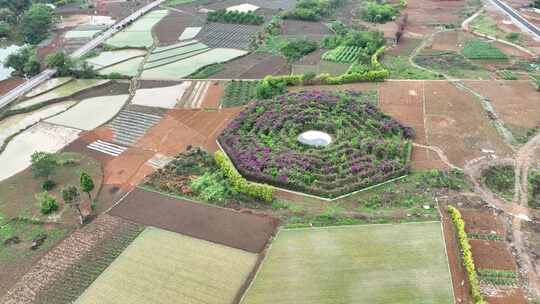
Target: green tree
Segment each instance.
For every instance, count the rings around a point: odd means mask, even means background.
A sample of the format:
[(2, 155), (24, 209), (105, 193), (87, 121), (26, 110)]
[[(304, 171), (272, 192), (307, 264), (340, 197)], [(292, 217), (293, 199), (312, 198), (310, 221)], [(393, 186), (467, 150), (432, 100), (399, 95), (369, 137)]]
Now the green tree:
[(7, 8), (0, 8), (0, 20), (8, 24), (13, 25), (17, 23), (17, 16), (11, 9)]
[(58, 163), (55, 155), (50, 153), (42, 152), (34, 152), (31, 156), (31, 168), (34, 178), (44, 178), (46, 182), (50, 180), (50, 176), (54, 174), (58, 166)]
[(6, 8), (10, 10), (15, 14), (18, 15), (22, 15), (24, 12), (26, 10), (31, 6), (32, 2), (31, 0), (0, 0), (0, 8)]
[(46, 57), (45, 61), (48, 67), (51, 68), (57, 69), (56, 75), (61, 77), (70, 75), (72, 72), (73, 67), (74, 69), (74, 64), (70, 57), (63, 52), (56, 52), (51, 54)]
[(61, 192), (63, 200), (65, 204), (75, 208), (79, 215), (79, 218), (81, 225), (84, 223), (84, 218), (82, 212), (80, 208), (80, 193), (77, 187), (76, 187), (72, 185), (67, 185)]
[(31, 56), (30, 58), (25, 64), (23, 68), (23, 71), (25, 75), (30, 77), (39, 74), (41, 67), (40, 63), (37, 58), (37, 56)]
[(20, 24), (20, 31), (26, 42), (33, 44), (37, 44), (46, 38), (48, 34), (56, 19), (53, 11), (48, 5), (37, 3), (39, 4), (33, 4), (23, 15)]
[(0, 38), (3, 37), (7, 37), (9, 35), (10, 31), (10, 26), (4, 21), (0, 21)]
[(535, 8), (540, 9), (540, 0), (534, 0), (531, 4), (531, 6)]
[(10, 54), (6, 59), (4, 63), (4, 67), (14, 69), (16, 73), (20, 75), (24, 75), (24, 68), (26, 64), (31, 58), (35, 54), (35, 50), (30, 47), (24, 47), (19, 50), (15, 53)]
[(36, 195), (36, 198), (40, 206), (40, 210), (42, 214), (49, 214), (57, 210), (58, 210), (59, 206), (57, 201), (54, 197), (50, 195), (45, 191)]
[(80, 181), (80, 185), (83, 192), (87, 193), (87, 194), (91, 201), (91, 196), (90, 192), (94, 189), (95, 186), (93, 180), (89, 174), (83, 171), (82, 173), (81, 171)]

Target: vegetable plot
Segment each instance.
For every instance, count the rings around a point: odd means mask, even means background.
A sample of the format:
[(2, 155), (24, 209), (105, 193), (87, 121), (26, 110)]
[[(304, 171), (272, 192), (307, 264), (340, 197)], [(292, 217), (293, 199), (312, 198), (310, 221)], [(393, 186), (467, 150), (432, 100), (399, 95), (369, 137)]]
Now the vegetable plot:
[(328, 61), (338, 62), (345, 63), (351, 63), (357, 60), (360, 52), (361, 48), (354, 46), (340, 46), (323, 54), (322, 59)]

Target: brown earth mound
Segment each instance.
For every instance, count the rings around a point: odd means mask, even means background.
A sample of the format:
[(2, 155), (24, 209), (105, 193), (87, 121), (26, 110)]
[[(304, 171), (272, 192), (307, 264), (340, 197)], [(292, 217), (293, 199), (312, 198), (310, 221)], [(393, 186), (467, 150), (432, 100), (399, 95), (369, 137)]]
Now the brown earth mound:
[(139, 189), (135, 189), (108, 213), (149, 226), (153, 226), (228, 246), (256, 253), (261, 252), (265, 247), (269, 239), (274, 233), (278, 223), (275, 218), (246, 214), (222, 208), (177, 199), (160, 194)]

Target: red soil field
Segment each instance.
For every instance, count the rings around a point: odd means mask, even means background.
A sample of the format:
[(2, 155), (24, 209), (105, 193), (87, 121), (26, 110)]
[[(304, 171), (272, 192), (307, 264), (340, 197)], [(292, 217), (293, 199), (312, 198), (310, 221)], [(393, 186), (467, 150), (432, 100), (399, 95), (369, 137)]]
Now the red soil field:
[(477, 269), (491, 269), (502, 270), (517, 271), (517, 266), (512, 255), (509, 250), (507, 244), (503, 241), (490, 241), (486, 240), (470, 239), (469, 241), (471, 245), (473, 258)]
[(25, 82), (25, 80), (21, 78), (16, 77), (13, 77), (0, 81), (0, 95), (4, 95), (5, 94), (19, 85)]
[(220, 100), (224, 93), (224, 84), (220, 82), (216, 82), (209, 86), (208, 90), (205, 95), (202, 102), (201, 107), (204, 109), (215, 109), (219, 108), (220, 104)]
[(483, 234), (487, 234), (494, 233), (504, 238), (506, 234), (506, 230), (503, 224), (496, 214), (489, 210), (483, 211), (476, 210), (470, 209), (459, 209), (466, 224), (465, 227), (467, 233), (473, 232)]
[(524, 128), (531, 128), (536, 126), (540, 121), (540, 104), (538, 100), (539, 93), (535, 89), (531, 82), (527, 80), (523, 81), (479, 81), (469, 80), (464, 83), (490, 99), (497, 113), (504, 122), (509, 125)]
[(408, 14), (408, 24), (406, 28), (406, 32), (410, 32), (416, 34), (425, 34), (435, 32), (436, 28), (431, 25), (437, 24), (446, 24), (455, 23), (460, 20), (459, 11), (463, 8), (465, 1), (460, 0), (456, 1), (417, 0), (410, 0), (404, 12)]
[(135, 222), (168, 230), (247, 251), (258, 253), (264, 249), (270, 237), (274, 234), (278, 221), (271, 217), (246, 214), (227, 209), (204, 204), (180, 200), (164, 195), (139, 189), (135, 189), (113, 208), (109, 213)]
[(449, 82), (443, 81), (426, 81), (424, 90), (427, 139), (428, 144), (442, 149), (453, 164), (463, 166), (466, 161), (482, 156), (481, 148), (493, 150), (499, 155), (508, 155), (512, 150), (506, 145), (488, 119), (478, 100), (470, 94), (459, 90)]
[(158, 40), (160, 45), (168, 45), (178, 43), (178, 39), (186, 27), (189, 27), (192, 23), (194, 19), (194, 15), (183, 13), (176, 11), (170, 11), (168, 15), (162, 19), (159, 23), (154, 26), (153, 31)]

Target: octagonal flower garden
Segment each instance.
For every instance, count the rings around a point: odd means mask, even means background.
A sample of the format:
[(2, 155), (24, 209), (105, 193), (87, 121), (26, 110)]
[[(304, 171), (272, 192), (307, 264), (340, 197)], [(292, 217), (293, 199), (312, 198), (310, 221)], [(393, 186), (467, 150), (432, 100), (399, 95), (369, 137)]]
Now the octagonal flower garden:
[[(228, 126), (218, 138), (219, 143), (242, 175), (249, 180), (327, 198), (335, 198), (407, 174), (409, 169), (409, 161), (414, 133), (413, 129), (403, 125), (377, 108), (376, 103), (377, 96), (373, 91), (361, 92), (335, 92), (305, 91), (282, 95), (270, 100), (261, 100), (250, 103)], [(307, 134), (321, 138), (312, 138), (314, 143), (323, 144), (310, 144), (309, 140), (298, 140)]]

